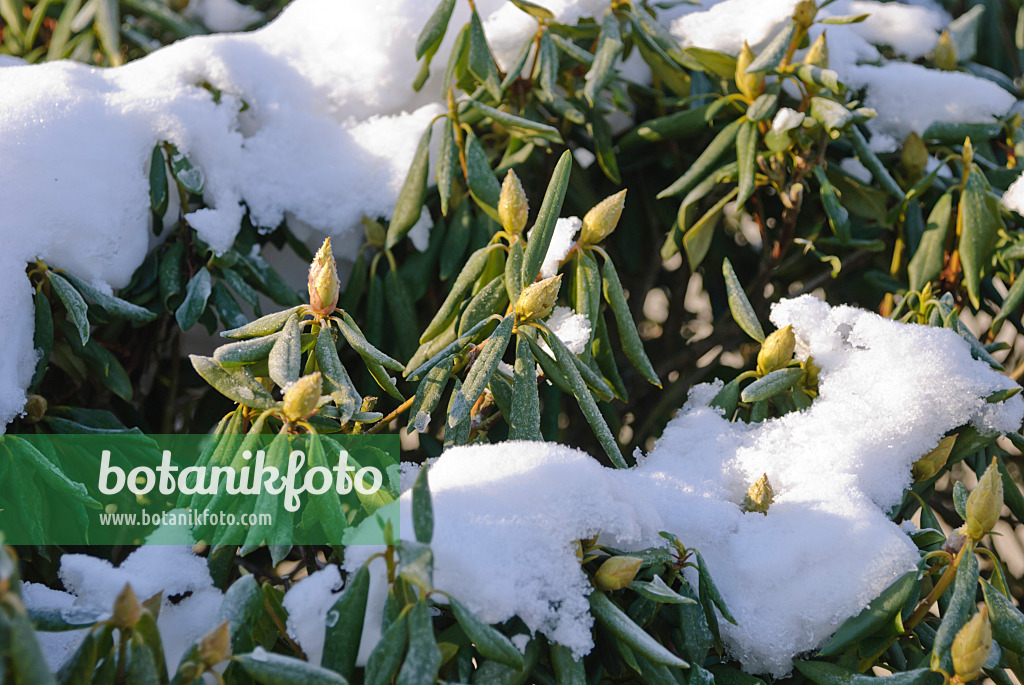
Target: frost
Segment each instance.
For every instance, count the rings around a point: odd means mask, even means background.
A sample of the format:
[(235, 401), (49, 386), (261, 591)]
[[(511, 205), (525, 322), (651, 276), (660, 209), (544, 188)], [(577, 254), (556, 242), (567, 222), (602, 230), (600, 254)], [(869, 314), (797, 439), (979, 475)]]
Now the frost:
[[(627, 472), (605, 468), (580, 451), (549, 443), (510, 443), (453, 448), (432, 465), (430, 482), (434, 515), (435, 586), (452, 593), (486, 622), (501, 622), (517, 614), (531, 631), (539, 631), (579, 655), (593, 648), (585, 594), (591, 590), (576, 560), (571, 542), (600, 532), (603, 541), (628, 550), (663, 544), (658, 532), (666, 529), (701, 552), (739, 625), (721, 624), (727, 647), (749, 672), (782, 676), (790, 671), (793, 657), (821, 645), (843, 620), (855, 614), (919, 559), (915, 545), (884, 513), (901, 500), (914, 461), (934, 447), (947, 431), (969, 422), (990, 431), (1017, 431), (1024, 416), (1024, 401), (1019, 396), (992, 406), (984, 398), (1014, 383), (971, 356), (967, 342), (950, 330), (896, 323), (853, 307), (834, 307), (807, 296), (775, 305), (771, 319), (777, 326), (792, 324), (802, 350), (820, 366), (820, 396), (808, 410), (752, 425), (730, 423), (708, 405), (721, 383), (699, 385), (650, 453)], [(766, 472), (777, 494), (767, 515), (745, 515), (739, 506), (749, 485)], [(370, 611), (361, 649), (362, 659), (379, 637), (379, 612)], [(400, 501), (402, 534), (411, 534), (411, 496), (405, 492)], [(351, 548), (346, 563), (353, 569), (376, 550)], [(374, 564), (373, 602), (381, 603), (380, 565)]]
[[(158, 622), (169, 669), (175, 668), (188, 646), (217, 626), (223, 595), (213, 584), (204, 559), (195, 555), (189, 546), (152, 545), (140, 547), (115, 568), (106, 560), (82, 554), (66, 554), (61, 559), (60, 578), (67, 592), (61, 592), (26, 583), (25, 602), (29, 609), (60, 609), (67, 617), (72, 609), (80, 616), (109, 617), (115, 598), (130, 583), (140, 602), (162, 592), (162, 601)], [(37, 632), (37, 636), (51, 667), (55, 669), (75, 650), (87, 631), (64, 633)], [(171, 596), (181, 600), (175, 603), (170, 602)]]
[(550, 278), (557, 274), (560, 263), (567, 255), (575, 242), (575, 238), (582, 226), (582, 221), (576, 217), (567, 217), (557, 219), (550, 242), (541, 267), (540, 274), (541, 278)]
[(429, 425), (431, 418), (429, 413), (422, 411), (418, 411), (412, 423), (413, 429), (421, 433), (426, 431)]
[(251, 7), (240, 4), (234, 0), (192, 0), (185, 9), (184, 14), (189, 17), (199, 19), (209, 30), (217, 32), (226, 32), (242, 30), (260, 21), (263, 17), (263, 13)]

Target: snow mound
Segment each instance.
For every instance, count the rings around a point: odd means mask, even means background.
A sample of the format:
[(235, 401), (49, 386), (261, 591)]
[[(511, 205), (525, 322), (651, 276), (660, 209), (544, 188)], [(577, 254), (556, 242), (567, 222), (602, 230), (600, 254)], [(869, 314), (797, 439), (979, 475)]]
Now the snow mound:
[[(950, 330), (896, 323), (857, 308), (830, 306), (806, 295), (774, 306), (772, 320), (780, 327), (791, 323), (802, 348), (820, 367), (820, 396), (809, 409), (759, 424), (731, 424), (709, 405), (721, 383), (699, 385), (650, 454), (626, 472), (604, 468), (577, 450), (553, 444), (515, 442), (451, 449), (428, 472), (434, 510), (435, 587), (452, 593), (486, 621), (499, 622), (517, 615), (531, 628), (583, 655), (593, 648), (585, 596), (590, 590), (573, 552), (573, 541), (600, 533), (604, 542), (632, 550), (664, 543), (657, 532), (669, 531), (701, 552), (739, 625), (722, 624), (727, 647), (749, 672), (785, 676), (795, 656), (821, 645), (845, 619), (855, 614), (919, 559), (915, 545), (885, 514), (902, 499), (913, 462), (934, 447), (946, 432), (969, 422), (985, 432), (1016, 431), (1024, 418), (1024, 400), (1018, 397), (992, 406), (984, 398), (1014, 383), (971, 356), (967, 343)], [(767, 515), (742, 513), (745, 490), (764, 473), (775, 489), (775, 501)], [(379, 618), (370, 611), (362, 649), (364, 659), (379, 637)], [(410, 492), (400, 499), (402, 536), (412, 533)], [(372, 548), (351, 549), (346, 563), (354, 569), (373, 552)], [(373, 592), (383, 591), (378, 577)]]

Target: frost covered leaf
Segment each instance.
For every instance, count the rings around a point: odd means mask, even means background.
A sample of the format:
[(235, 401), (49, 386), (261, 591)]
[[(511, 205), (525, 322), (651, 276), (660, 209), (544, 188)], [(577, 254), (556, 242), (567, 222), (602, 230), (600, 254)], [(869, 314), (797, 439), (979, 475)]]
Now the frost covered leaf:
[[(908, 275), (911, 290), (919, 291), (928, 283), (933, 281), (940, 275), (943, 265), (946, 237), (948, 233), (952, 211), (953, 195), (952, 191), (947, 191), (937, 201), (929, 215), (924, 232), (920, 238), (917, 249), (914, 253), (908, 266)], [(912, 200), (907, 207), (908, 216), (913, 210), (919, 211), (916, 200)]]
[(168, 184), (165, 160), (161, 146), (159, 145), (154, 147), (151, 159), (149, 175), (150, 197), (151, 210), (155, 216), (162, 217), (167, 210), (169, 199)]
[(413, 522), (416, 539), (419, 543), (429, 544), (433, 535), (433, 513), (427, 476), (430, 467), (425, 463), (420, 470), (412, 489)]
[(420, 218), (426, 194), (429, 165), (430, 142), (433, 126), (428, 126), (421, 137), (393, 211), (387, 234), (385, 248), (390, 250), (403, 239)]
[(491, 107), (473, 99), (466, 101), (472, 109), (502, 125), (507, 130), (526, 139), (533, 138), (549, 141), (559, 144), (563, 142), (562, 137), (556, 128), (546, 124), (521, 117)]
[(210, 271), (204, 267), (199, 269), (189, 281), (186, 287), (185, 299), (175, 312), (175, 318), (181, 330), (188, 330), (192, 328), (206, 309), (207, 303), (212, 292), (212, 281)]
[(271, 335), (281, 330), (292, 315), (298, 312), (299, 306), (267, 315), (239, 327), (221, 332), (222, 337), (234, 339), (245, 339)]
[(756, 155), (760, 137), (757, 124), (753, 121), (748, 119), (743, 123), (737, 134), (736, 144), (738, 167), (738, 194), (736, 200), (738, 206), (742, 207), (753, 194), (755, 189)]
[(170, 152), (170, 164), (172, 173), (182, 188), (186, 191), (197, 195), (202, 194), (205, 186), (205, 176), (201, 169), (193, 165), (186, 155), (182, 153), (173, 144), (168, 144)]
[(651, 581), (634, 581), (628, 586), (645, 597), (659, 603), (676, 604), (687, 604), (698, 605), (697, 601), (679, 594), (670, 588), (659, 575), (655, 575)]
[(585, 84), (583, 93), (590, 106), (594, 107), (597, 101), (597, 96), (605, 87), (609, 80), (615, 76), (614, 66), (623, 50), (624, 45), (620, 38), (619, 22), (614, 12), (610, 9), (605, 12), (598, 38), (593, 61), (585, 76)]
[(36, 389), (41, 381), (45, 373), (53, 346), (54, 338), (54, 333), (52, 312), (48, 298), (42, 291), (36, 291), (34, 295), (34, 324), (33, 345), (34, 349), (40, 350), (40, 357), (35, 366), (29, 386), (30, 391)]
[(746, 68), (746, 73), (754, 73), (773, 70), (781, 63), (797, 31), (796, 22), (790, 22), (778, 32), (750, 65)]
[(966, 504), (970, 494), (966, 486), (960, 481), (955, 481), (953, 489), (953, 499), (955, 509), (962, 519), (966, 520)]
[(488, 247), (481, 248), (472, 254), (466, 262), (448, 294), (431, 321), (418, 340), (423, 344), (433, 339), (450, 325), (458, 314), (461, 305), (466, 294), (470, 292), (474, 284), (486, 267), (490, 253), (495, 249), (501, 249), (496, 244)]
[(974, 608), (979, 578), (979, 567), (976, 555), (967, 549), (963, 554), (954, 580), (952, 594), (941, 623), (936, 632), (931, 653), (931, 668), (941, 667), (946, 671), (951, 665), (950, 648), (956, 635), (966, 622)]
[(512, 399), (512, 412), (509, 418), (509, 440), (540, 440), (540, 409), (536, 367), (529, 343), (521, 331), (517, 336)]
[(301, 355), (302, 348), (298, 315), (293, 313), (287, 320), (282, 330), (277, 336), (269, 353), (268, 362), (269, 376), (279, 387), (284, 388), (297, 381), (300, 375)]
[(453, 428), (467, 419), (474, 404), (480, 396), (488, 382), (493, 375), (509, 343), (514, 325), (515, 317), (510, 314), (504, 318), (488, 339), (486, 344), (467, 374), (459, 392), (453, 395), (453, 407), (447, 422), (448, 427)]
[(505, 635), (480, 620), (468, 609), (453, 597), (449, 597), (450, 606), (464, 632), (482, 656), (518, 670), (524, 669), (523, 656), (520, 652)]
[(346, 678), (350, 678), (355, 668), (367, 605), (370, 577), (368, 568), (364, 565), (353, 575), (349, 576), (343, 592), (329, 611), (323, 655), (321, 665), (338, 673)]
[(416, 41), (415, 52), (416, 59), (420, 59), (429, 52), (435, 52), (443, 39), (448, 27), (449, 21), (455, 5), (455, 0), (441, 0), (421, 31)]
[(83, 346), (89, 341), (90, 334), (86, 303), (80, 294), (68, 281), (58, 274), (50, 272), (48, 278), (53, 290), (64, 305), (74, 324)]
[(602, 284), (604, 296), (615, 316), (617, 328), (624, 352), (629, 360), (648, 382), (661, 388), (661, 383), (644, 349), (625, 298), (625, 294), (616, 270), (611, 260), (605, 260), (602, 272), (603, 280)]
[(213, 358), (196, 355), (190, 355), (190, 360), (197, 373), (216, 390), (230, 399), (242, 405), (257, 409), (266, 409), (276, 406), (277, 402), (273, 398), (245, 367), (226, 369), (220, 366)]
[(391, 682), (393, 676), (397, 673), (408, 642), (408, 632), (407, 614), (402, 612), (388, 627), (367, 659), (365, 681), (366, 685), (384, 685)]
[(396, 682), (399, 685), (416, 685), (433, 682), (442, 663), (442, 655), (437, 644), (429, 607), (425, 601), (418, 601), (412, 608), (408, 615), (409, 646)]
[(275, 333), (261, 337), (248, 339), (220, 346), (214, 353), (214, 358), (224, 369), (253, 363), (267, 358), (277, 341), (281, 337), (282, 333)]
[(771, 372), (744, 388), (741, 394), (741, 399), (745, 402), (756, 402), (769, 399), (790, 388), (800, 381), (804, 374), (804, 370), (799, 368), (783, 368)]
[(756, 341), (764, 343), (765, 334), (741, 285), (729, 260), (725, 259), (723, 263), (723, 274), (725, 281), (729, 305), (733, 318), (743, 331)]
[(983, 590), (985, 603), (989, 609), (993, 638), (1002, 646), (1019, 654), (1024, 654), (1024, 615), (1013, 603), (1010, 599), (986, 580), (982, 579), (981, 584)]
[(496, 101), (500, 101), (502, 94), (498, 70), (486, 39), (482, 23), (475, 7), (471, 15), (469, 27), (468, 66), (470, 72), (484, 85), (488, 92)]
[(345, 312), (342, 321), (335, 321), (346, 340), (365, 361), (371, 362), (393, 371), (402, 371), (404, 367), (401, 363), (384, 353), (369, 343), (352, 318)]
[(572, 165), (572, 155), (569, 150), (561, 155), (552, 175), (534, 225), (530, 232), (524, 258), (521, 283), (524, 288), (533, 282), (540, 271), (549, 247), (566, 192)]
[(588, 597), (592, 612), (596, 620), (618, 639), (641, 655), (655, 663), (678, 668), (688, 668), (689, 664), (675, 655), (653, 638), (635, 623), (604, 594), (595, 590)]
[(819, 655), (825, 657), (837, 656), (892, 623), (895, 616), (904, 610), (915, 591), (920, 594), (920, 583), (919, 574), (916, 570), (904, 574), (885, 590), (857, 615), (843, 623), (826, 645), (819, 651)]
[(269, 683), (276, 685), (347, 685), (347, 680), (338, 674), (296, 658), (270, 652), (258, 648), (253, 653), (234, 656), (234, 661), (239, 663), (244, 671), (258, 682)]

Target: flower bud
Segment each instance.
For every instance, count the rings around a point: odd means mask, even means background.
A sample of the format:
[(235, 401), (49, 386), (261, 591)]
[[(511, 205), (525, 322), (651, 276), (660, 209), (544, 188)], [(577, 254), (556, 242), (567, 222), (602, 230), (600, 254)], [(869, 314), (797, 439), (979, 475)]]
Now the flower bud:
[(532, 284), (523, 289), (515, 306), (516, 321), (525, 323), (545, 318), (551, 312), (555, 304), (560, 289), (561, 279), (561, 274), (551, 277)]
[(795, 348), (795, 338), (791, 326), (787, 325), (783, 328), (775, 331), (766, 338), (757, 357), (757, 371), (759, 375), (763, 376), (776, 370), (785, 368), (792, 359)]
[(804, 374), (803, 383), (805, 389), (816, 389), (819, 382), (819, 376), (821, 369), (816, 364), (810, 356), (801, 365), (805, 372)]
[(34, 424), (41, 420), (45, 415), (48, 408), (48, 403), (42, 396), (34, 394), (29, 396), (23, 409), (25, 416), (24, 421), (28, 424)]
[(814, 0), (803, 0), (796, 5), (794, 11), (793, 18), (801, 28), (806, 29), (812, 25), (816, 16), (818, 9)]
[(754, 512), (761, 513), (766, 515), (771, 504), (774, 498), (774, 493), (766, 473), (754, 483), (749, 488), (743, 504), (743, 510), (747, 512)]
[(912, 180), (918, 179), (924, 172), (926, 168), (929, 155), (926, 144), (916, 132), (911, 132), (904, 142), (901, 152), (901, 164), (908, 177)]
[(943, 545), (942, 550), (951, 556), (956, 557), (964, 547), (967, 539), (965, 534), (966, 526), (961, 526), (950, 533)]
[(206, 666), (213, 666), (227, 659), (231, 654), (231, 647), (229, 621), (224, 621), (201, 639), (198, 646), (199, 657)]
[(750, 101), (752, 101), (758, 97), (763, 87), (764, 77), (762, 73), (746, 73), (746, 70), (755, 59), (755, 55), (746, 40), (737, 59), (735, 75), (735, 81), (737, 88), (742, 95)]
[(948, 30), (944, 30), (941, 35), (935, 48), (933, 54), (933, 60), (935, 64), (939, 69), (949, 71), (956, 70), (958, 65), (958, 59), (955, 45)]
[(975, 541), (981, 540), (994, 526), (999, 519), (1003, 505), (1003, 489), (1002, 482), (995, 457), (992, 462), (979, 480), (978, 484), (970, 494), (966, 504), (966, 524), (968, 537)]
[(613, 591), (626, 587), (631, 583), (642, 566), (643, 560), (637, 557), (629, 556), (614, 556), (603, 562), (595, 575), (596, 586), (603, 591)]
[(920, 458), (915, 463), (912, 468), (913, 477), (915, 482), (920, 482), (933, 477), (944, 467), (947, 461), (957, 437), (955, 434), (941, 439), (936, 447)]
[(335, 309), (339, 297), (340, 285), (337, 270), (331, 247), (331, 239), (327, 237), (311, 263), (308, 275), (308, 289), (310, 306), (315, 316), (322, 317), (330, 315)]
[(807, 51), (804, 57), (803, 64), (818, 67), (824, 69), (828, 68), (829, 64), (829, 53), (825, 31), (822, 32)]
[(320, 371), (300, 378), (288, 388), (284, 395), (283, 404), (283, 410), (286, 418), (290, 421), (295, 421), (307, 418), (315, 412), (320, 400), (322, 387), (322, 380)]
[(361, 222), (363, 224), (367, 242), (373, 247), (380, 249), (384, 248), (386, 244), (386, 236), (387, 232), (383, 225), (379, 222), (364, 216)]
[(581, 242), (593, 245), (599, 243), (614, 231), (619, 221), (623, 209), (626, 189), (606, 198), (589, 210), (582, 220), (582, 228), (580, 236)]
[(523, 187), (514, 170), (510, 169), (507, 173), (502, 185), (498, 205), (498, 212), (500, 221), (504, 229), (512, 234), (519, 234), (524, 228), (528, 219), (529, 205)]
[(969, 137), (966, 137), (963, 146), (962, 158), (965, 169), (965, 175), (966, 173), (966, 168), (970, 168), (973, 163), (974, 150), (973, 145)]
[(142, 613), (142, 608), (130, 584), (126, 584), (115, 600), (111, 618), (112, 623), (119, 629), (124, 629), (133, 627), (141, 617)]
[(978, 678), (990, 654), (992, 647), (992, 634), (990, 622), (988, 616), (987, 606), (983, 606), (980, 612), (962, 627), (954, 639), (951, 649), (951, 654), (955, 673), (958, 680), (964, 683), (969, 682)]

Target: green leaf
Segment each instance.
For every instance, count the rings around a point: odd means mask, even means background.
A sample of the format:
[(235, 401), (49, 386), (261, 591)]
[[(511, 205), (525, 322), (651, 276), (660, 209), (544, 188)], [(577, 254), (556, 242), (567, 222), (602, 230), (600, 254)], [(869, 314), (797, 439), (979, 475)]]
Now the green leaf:
[(551, 102), (557, 95), (556, 89), (559, 69), (559, 57), (557, 48), (548, 30), (544, 30), (540, 36), (538, 52), (538, 74), (536, 78), (540, 90), (539, 95), (544, 102)]
[(400, 354), (405, 358), (410, 358), (415, 352), (417, 348), (416, 330), (418, 330), (417, 317), (406, 288), (399, 273), (390, 268), (384, 275), (384, 291), (393, 326), (398, 349)]
[(611, 127), (604, 115), (595, 110), (589, 110), (586, 118), (588, 131), (594, 139), (595, 150), (599, 166), (608, 178), (617, 185), (621, 183), (621, 179), (613, 144)]
[(443, 39), (448, 27), (449, 21), (455, 5), (455, 0), (441, 0), (421, 31), (417, 39), (415, 50), (416, 60), (421, 59), (430, 50), (435, 50)]
[(702, 599), (706, 598), (716, 607), (726, 621), (736, 625), (736, 620), (732, 615), (719, 591), (703, 558), (699, 551), (693, 550), (694, 555), (696, 559), (699, 577), (699, 581), (698, 585)]
[(150, 199), (150, 204), (152, 212), (159, 217), (163, 217), (167, 210), (169, 199), (168, 183), (166, 171), (166, 165), (161, 146), (157, 145), (153, 149), (149, 173)]
[(954, 481), (953, 494), (954, 508), (963, 520), (966, 520), (966, 503), (969, 496), (969, 492), (964, 484), (960, 481)]
[(269, 353), (268, 362), (269, 376), (279, 387), (283, 388), (298, 380), (301, 372), (301, 358), (302, 348), (298, 313), (295, 313), (287, 320), (282, 330), (278, 335)]
[(545, 328), (548, 345), (554, 352), (556, 361), (594, 433), (612, 463), (618, 468), (628, 468), (616, 440), (598, 407), (577, 366), (576, 358), (559, 338), (549, 329)]
[(470, 98), (467, 102), (469, 107), (500, 124), (511, 132), (523, 138), (536, 138), (562, 144), (563, 140), (561, 134), (553, 126), (508, 113), (489, 106)]
[(708, 175), (712, 167), (725, 152), (732, 148), (740, 129), (744, 124), (745, 118), (741, 117), (724, 127), (709, 145), (703, 151), (685, 173), (669, 186), (658, 193), (657, 198), (661, 199), (686, 192)]
[(246, 339), (271, 335), (281, 330), (290, 318), (298, 312), (299, 306), (264, 316), (240, 327), (225, 331), (219, 334), (223, 337), (233, 339)]
[(495, 318), (493, 317), (481, 322), (461, 336), (455, 338), (454, 325), (450, 328), (451, 336), (442, 336), (428, 344), (433, 345), (435, 341), (445, 343), (428, 359), (406, 375), (411, 380), (416, 380), (442, 360), (456, 353), (457, 348), (471, 344), (471, 341)]
[(683, 245), (691, 271), (695, 271), (705, 258), (710, 247), (713, 236), (726, 205), (733, 201), (739, 193), (739, 186), (724, 196), (703, 215), (693, 226), (689, 228), (683, 236)]
[(449, 604), (456, 618), (466, 635), (480, 653), (484, 657), (518, 670), (523, 669), (525, 665), (523, 655), (507, 637), (476, 617), (472, 612), (453, 597), (449, 596)]
[(495, 101), (501, 101), (502, 95), (499, 76), (496, 64), (486, 40), (483, 26), (477, 11), (473, 9), (469, 25), (468, 69), (481, 82)]
[(293, 657), (260, 650), (250, 654), (236, 655), (234, 659), (250, 677), (265, 685), (347, 685), (348, 680), (336, 673)]
[(468, 417), (473, 406), (482, 393), (501, 360), (510, 340), (514, 324), (514, 314), (505, 316), (491, 335), (467, 374), (459, 392), (453, 396), (452, 407), (447, 420), (447, 426), (453, 428)]
[(469, 302), (461, 317), (458, 328), (458, 334), (461, 336), (493, 315), (503, 315), (507, 303), (506, 290), (503, 275), (499, 275), (494, 278), (478, 292)]
[(65, 474), (60, 465), (52, 461), (29, 442), (12, 434), (8, 434), (4, 437), (4, 442), (22, 467), (30, 467), (43, 483), (58, 494), (69, 499), (83, 504), (90, 508), (100, 509), (102, 505), (89, 495), (85, 486), (81, 483), (72, 481)]
[(102, 292), (87, 282), (70, 273), (65, 273), (64, 277), (73, 284), (78, 291), (109, 314), (113, 316), (137, 323), (146, 323), (156, 318), (156, 313), (144, 308), (114, 296)]
[(618, 142), (619, 150), (625, 150), (646, 143), (689, 138), (706, 130), (707, 124), (705, 116), (706, 105), (698, 108), (684, 110), (646, 121), (624, 135)]
[(755, 73), (765, 71), (774, 70), (783, 60), (791, 43), (797, 32), (797, 25), (795, 21), (791, 21), (777, 33), (761, 52), (747, 68), (745, 73)]
[(1019, 273), (1009, 288), (1000, 308), (990, 327), (991, 331), (997, 333), (1005, 320), (1016, 311), (1024, 298), (1024, 278)]
[(745, 333), (758, 342), (764, 342), (765, 335), (753, 309), (729, 260), (725, 259), (723, 263), (723, 270), (729, 307), (733, 318)]
[(981, 276), (989, 260), (998, 230), (1003, 227), (1001, 218), (992, 214), (988, 202), (989, 185), (979, 169), (975, 166), (968, 172), (957, 210), (957, 230), (959, 237), (958, 247), (969, 297), (973, 306), (977, 309), (980, 305), (980, 288)]
[(349, 375), (339, 358), (336, 344), (329, 328), (322, 327), (319, 331), (313, 353), (316, 360), (317, 366), (322, 375), (324, 392), (332, 397), (340, 412), (340, 422), (347, 422), (360, 407), (362, 400)]
[(839, 76), (836, 71), (829, 69), (825, 69), (812, 65), (802, 64), (797, 66), (795, 72), (798, 78), (805, 83), (814, 86), (822, 87), (826, 88), (834, 93), (839, 94), (845, 92), (845, 85), (839, 80)]
[(212, 291), (212, 281), (210, 271), (205, 268), (200, 268), (187, 284), (186, 289), (185, 299), (175, 312), (175, 318), (181, 330), (189, 330), (194, 325), (205, 310)]
[[(919, 291), (928, 283), (938, 278), (942, 270), (944, 259), (945, 245), (951, 218), (953, 197), (952, 191), (946, 191), (936, 203), (928, 217), (927, 224), (908, 266), (908, 276), (911, 290)], [(907, 212), (911, 211), (909, 202)]]
[(449, 357), (431, 368), (419, 385), (409, 412), (410, 426), (423, 433), (427, 428), (431, 414), (437, 406), (447, 386), (455, 360)]
[(397, 685), (427, 685), (435, 682), (438, 671), (442, 664), (442, 655), (437, 645), (429, 607), (424, 600), (414, 604), (408, 616), (409, 647), (397, 679)]
[(647, 381), (660, 388), (661, 383), (643, 348), (643, 344), (632, 318), (619, 277), (612, 262), (609, 258), (605, 263), (602, 271), (604, 296), (615, 316), (617, 328), (622, 347), (628, 359)]
[(838, 656), (877, 632), (891, 625), (896, 615), (902, 611), (915, 589), (920, 584), (919, 573), (915, 570), (903, 575), (886, 588), (883, 592), (858, 614), (846, 620), (840, 627), (826, 645), (820, 650), (819, 655), (825, 657)]
[(48, 277), (53, 291), (63, 303), (75, 326), (80, 337), (82, 346), (86, 344), (90, 337), (90, 331), (87, 311), (88, 307), (85, 301), (76, 289), (62, 276), (54, 272), (49, 272)]
[(965, 123), (933, 122), (925, 130), (921, 137), (927, 142), (932, 142), (952, 144), (962, 144), (967, 136), (976, 144), (982, 141), (987, 141), (1000, 135), (1003, 131), (1003, 123)]
[(427, 473), (429, 469), (428, 465), (424, 463), (414, 483), (412, 490), (412, 503), (414, 530), (417, 541), (429, 545), (433, 535), (433, 512), (428, 482)]
[(474, 133), (468, 131), (465, 141), (465, 151), (467, 178), (467, 184), (473, 197), (482, 209), (497, 220), (497, 207), (501, 189), (501, 185), (495, 176), (483, 148)]
[(552, 175), (526, 247), (522, 273), (522, 281), (523, 288), (532, 283), (538, 274), (551, 241), (568, 185), (572, 164), (572, 153), (567, 150), (561, 155)]
[(720, 51), (697, 47), (687, 47), (682, 51), (687, 55), (697, 61), (705, 71), (731, 81), (735, 77), (737, 61), (735, 57)]
[(614, 67), (625, 46), (620, 38), (619, 22), (615, 14), (610, 9), (605, 11), (597, 41), (593, 62), (584, 77), (585, 83), (583, 90), (584, 96), (591, 107), (595, 106), (599, 94), (616, 74)]
[(978, 558), (972, 553), (966, 553), (962, 558), (953, 585), (952, 595), (940, 625), (936, 632), (931, 653), (931, 667), (935, 668), (941, 665), (947, 672), (951, 666), (950, 648), (956, 635), (968, 619), (975, 606), (975, 600), (979, 578)]
[(818, 685), (942, 685), (942, 675), (934, 672), (927, 668), (920, 668), (898, 673), (888, 676), (871, 676), (852, 671), (835, 664), (817, 661), (805, 661), (795, 660), (794, 665), (799, 672)]
[(180, 242), (172, 242), (167, 247), (160, 259), (158, 270), (158, 283), (161, 301), (168, 312), (172, 310), (172, 302), (182, 291), (184, 287), (183, 273), (182, 273), (184, 258), (184, 245)]
[(689, 664), (675, 655), (658, 642), (635, 623), (604, 594), (595, 590), (588, 597), (592, 613), (597, 621), (619, 640), (644, 657), (657, 664), (680, 668), (688, 668)]
[(601, 290), (601, 276), (595, 259), (581, 250), (575, 259), (575, 271), (573, 281), (574, 289), (572, 294), (575, 312), (585, 315), (591, 324), (591, 335), (587, 345), (593, 341), (596, 328), (595, 323), (600, 312)]
[(342, 321), (335, 321), (346, 340), (364, 360), (370, 360), (392, 371), (402, 371), (405, 366), (371, 345), (359, 329), (355, 322), (348, 314), (344, 312)]
[[(441, 137), (438, 149), (437, 168), (437, 188), (441, 203), (441, 209), (444, 216), (448, 215), (449, 206), (452, 190), (452, 183), (459, 171), (458, 147), (456, 145), (452, 121), (446, 118), (442, 120), (442, 128)], [(442, 251), (442, 260), (446, 253)]]
[(538, 19), (554, 19), (555, 15), (549, 10), (528, 0), (511, 0), (512, 3), (521, 10)]
[(849, 138), (853, 144), (857, 157), (871, 173), (875, 181), (887, 192), (901, 201), (907, 197), (904, 192), (893, 178), (885, 166), (870, 147), (863, 134), (858, 127), (854, 126), (848, 130)]
[(523, 264), (525, 257), (525, 251), (523, 245), (523, 240), (517, 239), (510, 245), (505, 266), (505, 271), (503, 276), (506, 292), (510, 302), (517, 302), (522, 289), (522, 276)]
[(758, 379), (742, 390), (741, 399), (745, 402), (756, 402), (769, 399), (794, 386), (804, 375), (803, 369), (797, 368), (784, 368), (772, 372)]
[(524, 335), (521, 333), (517, 335), (516, 358), (514, 365), (512, 412), (509, 418), (509, 440), (540, 440), (540, 409), (536, 367), (530, 346)]
[(819, 165), (814, 167), (814, 175), (819, 184), (819, 193), (830, 225), (834, 234), (842, 245), (849, 244), (851, 236), (851, 228), (848, 211), (841, 204), (838, 193), (826, 176), (823, 167)]
[(391, 249), (404, 238), (420, 218), (426, 195), (432, 127), (428, 125), (420, 139), (394, 209), (387, 233), (385, 249)]
[(190, 360), (197, 373), (216, 390), (230, 399), (242, 405), (256, 409), (267, 409), (277, 405), (276, 401), (252, 375), (247, 368), (243, 367), (228, 370), (220, 366), (213, 358), (196, 355), (190, 355)]
[(691, 598), (680, 595), (669, 587), (660, 576), (656, 575), (649, 581), (634, 581), (630, 583), (629, 587), (641, 595), (658, 603), (671, 604), (689, 604), (698, 605), (697, 601)]
[(741, 126), (738, 132), (736, 143), (738, 170), (738, 194), (736, 200), (738, 207), (742, 207), (753, 194), (755, 189), (755, 176), (757, 169), (757, 149), (760, 138), (758, 126), (754, 121), (746, 120)]
[[(752, 122), (757, 122), (765, 120), (772, 116), (775, 112), (778, 99), (777, 93), (763, 93), (749, 105), (745, 117)], [(739, 136), (743, 134), (742, 128)], [(755, 134), (758, 129), (755, 128)]]
[(1019, 654), (1024, 654), (1024, 616), (1019, 609), (1015, 607), (1010, 599), (985, 580), (981, 579), (985, 602), (989, 609), (989, 618), (991, 622), (992, 636), (999, 645)]
[(333, 623), (328, 622), (321, 665), (340, 674), (346, 678), (350, 678), (355, 668), (367, 605), (370, 582), (370, 576), (368, 568), (365, 564), (353, 575), (347, 581), (343, 592), (328, 612), (328, 616), (337, 620)]
[(248, 319), (226, 285), (219, 280), (213, 283), (213, 305), (221, 321), (225, 327), (233, 328), (242, 326), (246, 324)]

